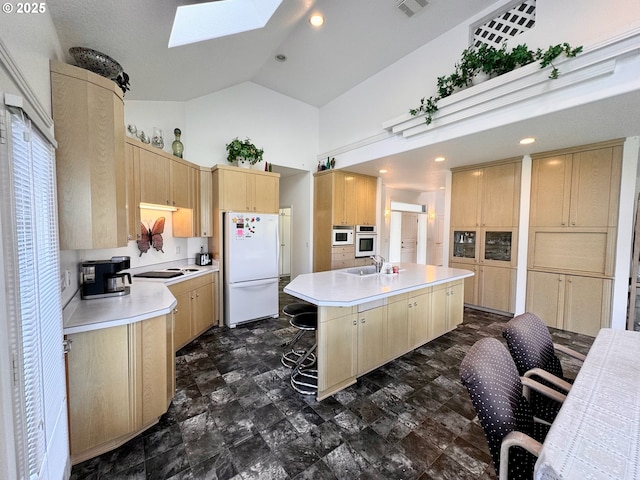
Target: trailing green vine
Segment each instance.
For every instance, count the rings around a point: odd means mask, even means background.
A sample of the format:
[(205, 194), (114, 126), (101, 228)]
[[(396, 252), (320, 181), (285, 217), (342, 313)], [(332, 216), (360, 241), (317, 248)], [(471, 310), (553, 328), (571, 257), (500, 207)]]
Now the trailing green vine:
[(431, 124), (434, 114), (438, 111), (437, 102), (459, 90), (471, 86), (475, 77), (481, 72), (491, 77), (498, 76), (539, 60), (541, 68), (552, 67), (549, 79), (558, 79), (559, 71), (552, 61), (563, 54), (567, 57), (574, 57), (582, 51), (582, 46), (572, 48), (567, 42), (550, 46), (546, 50), (538, 49), (534, 52), (528, 48), (526, 44), (521, 44), (508, 51), (504, 43), (499, 49), (483, 44), (477, 48), (471, 47), (463, 51), (459, 62), (455, 64), (454, 72), (447, 76), (437, 77), (437, 95), (422, 98), (418, 107), (409, 110), (413, 117), (424, 113), (426, 125)]

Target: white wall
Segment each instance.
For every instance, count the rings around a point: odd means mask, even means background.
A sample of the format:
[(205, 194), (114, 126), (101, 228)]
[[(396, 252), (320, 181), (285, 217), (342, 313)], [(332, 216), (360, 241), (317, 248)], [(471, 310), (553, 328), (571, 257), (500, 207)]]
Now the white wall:
[(250, 82), (246, 82), (218, 92), (189, 101), (186, 105), (186, 121), (185, 134), (190, 139), (185, 145), (185, 157), (197, 164), (208, 166), (219, 164), (227, 164), (225, 145), (236, 136), (242, 139), (249, 137), (256, 146), (264, 149), (264, 160), (275, 165), (297, 168), (310, 171), (315, 168), (318, 149), (318, 109), (311, 106)]
[[(168, 153), (172, 153), (171, 145), (175, 138), (173, 132), (175, 128), (180, 128), (182, 133), (181, 140), (183, 143), (188, 145), (189, 139), (189, 134), (185, 130), (185, 114), (186, 104), (182, 102), (138, 101), (130, 101), (125, 98), (125, 125), (134, 124), (137, 128), (138, 133), (144, 131), (145, 135), (151, 136), (154, 126), (163, 130), (164, 147), (163, 150)], [(183, 156), (187, 160), (192, 161), (189, 156), (189, 151), (185, 149)], [(131, 136), (127, 130), (127, 135)]]
[[(320, 109), (320, 155), (384, 133), (382, 123), (404, 114), (417, 105), (422, 97), (436, 94), (436, 77), (452, 73), (454, 64), (468, 45), (469, 37), (469, 25), (505, 3), (506, 0), (447, 32), (428, 44), (421, 47), (327, 104)], [(559, 2), (555, 0), (537, 0), (536, 27), (515, 38), (513, 44), (526, 43), (532, 48), (545, 48), (551, 44), (568, 42), (574, 46), (591, 44), (630, 28), (640, 22), (640, 11), (637, 0), (612, 0), (608, 2), (597, 0), (586, 0), (578, 2)]]

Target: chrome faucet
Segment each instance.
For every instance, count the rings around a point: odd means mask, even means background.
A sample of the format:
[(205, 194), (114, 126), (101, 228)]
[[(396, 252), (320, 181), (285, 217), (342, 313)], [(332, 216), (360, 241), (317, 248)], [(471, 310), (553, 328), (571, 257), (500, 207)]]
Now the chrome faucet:
[(385, 262), (385, 258), (380, 255), (373, 255), (369, 257), (373, 260), (377, 273), (380, 273), (383, 265)]

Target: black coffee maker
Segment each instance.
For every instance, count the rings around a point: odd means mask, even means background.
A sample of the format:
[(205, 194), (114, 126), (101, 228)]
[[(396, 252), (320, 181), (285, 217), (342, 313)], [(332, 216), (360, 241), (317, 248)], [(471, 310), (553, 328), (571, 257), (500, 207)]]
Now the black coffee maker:
[(106, 260), (88, 261), (81, 263), (82, 283), (82, 299), (91, 299), (126, 295), (130, 293), (130, 287), (126, 285), (126, 279), (131, 285), (131, 277), (130, 273), (117, 273), (122, 270), (130, 268), (130, 256), (119, 256)]

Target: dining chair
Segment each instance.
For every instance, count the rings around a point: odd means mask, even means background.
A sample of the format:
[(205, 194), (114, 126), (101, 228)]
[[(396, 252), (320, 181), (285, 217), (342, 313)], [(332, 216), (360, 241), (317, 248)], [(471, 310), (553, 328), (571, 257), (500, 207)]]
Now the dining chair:
[(534, 465), (549, 426), (535, 421), (527, 396), (531, 389), (545, 393), (560, 401), (564, 400), (565, 396), (529, 378), (519, 376), (516, 366), (506, 347), (498, 339), (487, 337), (478, 341), (469, 349), (460, 366), (460, 378), (467, 390), (487, 440), (494, 467), (500, 480), (532, 478)]
[[(532, 378), (539, 382), (552, 388), (565, 393), (570, 391), (572, 380), (565, 377), (560, 360), (556, 355), (556, 351), (562, 352), (582, 362), (584, 361), (585, 356), (565, 346), (554, 343), (546, 325), (539, 317), (532, 313), (528, 312), (516, 316), (507, 323), (503, 332), (503, 336), (520, 375)], [(534, 392), (531, 397), (532, 408), (534, 415), (548, 422), (552, 422), (560, 408), (561, 404)]]

